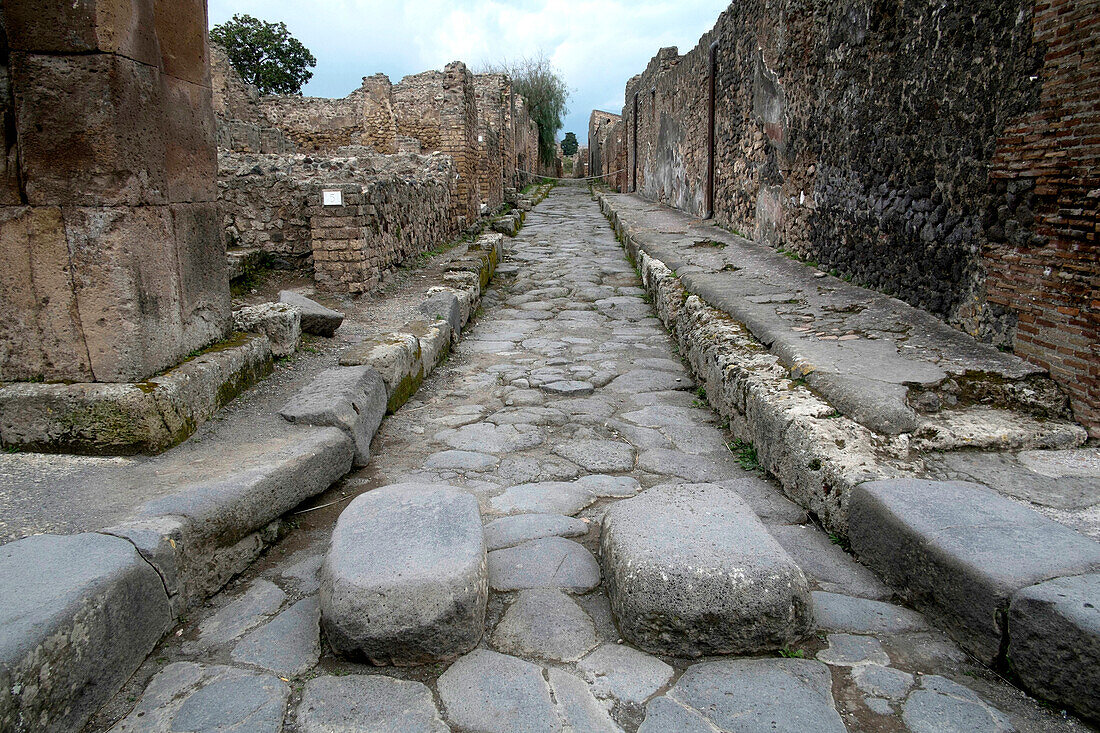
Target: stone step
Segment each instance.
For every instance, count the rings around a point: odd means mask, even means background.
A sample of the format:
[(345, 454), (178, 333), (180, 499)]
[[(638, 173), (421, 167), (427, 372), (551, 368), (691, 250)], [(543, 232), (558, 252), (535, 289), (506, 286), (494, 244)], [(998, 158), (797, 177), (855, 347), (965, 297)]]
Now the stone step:
[(713, 654), (752, 653), (785, 648), (812, 630), (812, 604), (805, 574), (771, 535), (743, 499), (728, 489), (707, 483), (656, 487), (612, 506), (604, 516), (600, 553), (612, 608), (624, 637), (644, 651), (690, 657)]
[(365, 493), (353, 501), (338, 518), (321, 572), (320, 602), (323, 628), (334, 651), (351, 657), (366, 658), (377, 664), (413, 665), (452, 659), (471, 650), (483, 636), (488, 590), (487, 558), (477, 501), (472, 495), (446, 485), (394, 484)]

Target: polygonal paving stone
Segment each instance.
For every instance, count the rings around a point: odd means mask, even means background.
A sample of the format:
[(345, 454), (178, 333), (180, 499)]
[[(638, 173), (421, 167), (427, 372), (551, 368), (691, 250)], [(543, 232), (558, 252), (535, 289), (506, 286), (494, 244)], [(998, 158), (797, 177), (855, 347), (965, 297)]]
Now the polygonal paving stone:
[(867, 664), (855, 667), (852, 671), (852, 678), (858, 688), (869, 694), (894, 700), (903, 699), (914, 686), (914, 676), (901, 670), (875, 664)]
[(495, 467), (501, 462), (499, 458), (490, 454), (460, 450), (448, 450), (431, 454), (424, 463), (425, 468), (432, 469), (446, 469), (484, 471)]
[(510, 487), (489, 502), (494, 511), (509, 514), (532, 513), (552, 513), (572, 516), (597, 500), (595, 495), (581, 484), (554, 481), (523, 484)]
[(429, 688), (419, 682), (400, 680), (380, 675), (351, 675), (340, 677), (324, 676), (308, 681), (297, 714), (298, 729), (304, 733), (329, 733), (357, 731), (391, 731), (403, 733), (449, 733), (450, 729), (441, 719)]
[(890, 661), (880, 642), (875, 637), (846, 634), (828, 634), (827, 639), (829, 645), (827, 649), (818, 652), (817, 659), (832, 665), (853, 667), (865, 664), (888, 665)]
[(559, 537), (551, 537), (529, 541), (517, 546), (491, 552), (488, 557), (490, 586), (498, 592), (536, 588), (558, 588), (577, 593), (585, 593), (600, 583), (600, 571), (598, 563), (588, 550), (578, 543)]
[(541, 429), (531, 425), (495, 425), (491, 423), (482, 422), (440, 432), (435, 435), (435, 439), (459, 450), (503, 454), (539, 446), (544, 440)]
[(440, 697), (445, 707), (448, 721), (458, 728), (493, 733), (512, 733), (517, 730), (533, 733), (560, 733), (562, 726), (551, 701), (550, 692), (541, 667), (520, 659), (483, 649), (476, 649), (455, 662), (440, 676), (437, 686)]
[(628, 704), (640, 705), (664, 686), (673, 677), (674, 669), (659, 659), (626, 645), (605, 643), (579, 662), (578, 669), (590, 683), (597, 697), (611, 697)]
[(559, 514), (519, 514), (500, 518), (491, 522), (484, 527), (486, 546), (489, 551), (516, 545), (529, 540), (555, 536), (564, 537), (582, 536), (588, 532), (589, 524), (583, 520)]
[(591, 618), (568, 596), (556, 589), (541, 588), (522, 591), (506, 612), (493, 633), (493, 645), (503, 652), (521, 656), (567, 662), (577, 660), (596, 645), (595, 628)]
[(548, 393), (573, 397), (580, 397), (592, 394), (595, 388), (593, 384), (587, 381), (575, 380), (559, 380), (546, 383), (540, 385), (540, 389)]
[(613, 392), (633, 394), (633, 393), (688, 389), (693, 386), (692, 380), (684, 376), (677, 376), (673, 373), (667, 371), (650, 369), (636, 369), (627, 372), (612, 380), (607, 388)]
[(229, 642), (259, 623), (266, 617), (276, 612), (286, 598), (286, 593), (268, 580), (258, 579), (251, 583), (245, 593), (200, 622), (198, 642), (200, 646), (208, 648)]
[(316, 664), (320, 654), (319, 625), (319, 605), (316, 597), (309, 597), (296, 603), (263, 626), (244, 637), (235, 647), (231, 656), (234, 661), (264, 668), (284, 677), (292, 677), (303, 673)]
[(902, 708), (902, 719), (911, 733), (1006, 733), (1015, 729), (1004, 714), (984, 703), (978, 695), (968, 688), (936, 675), (927, 675), (920, 679), (921, 688), (911, 693)]
[(927, 630), (928, 625), (921, 614), (906, 608), (879, 601), (814, 590), (811, 594), (814, 603), (816, 620), (819, 628), (828, 631), (862, 634), (894, 634)]
[(634, 450), (630, 445), (616, 441), (598, 440), (574, 440), (555, 445), (552, 451), (556, 454), (581, 466), (589, 471), (611, 472), (623, 472), (632, 470), (634, 466)]
[(549, 681), (554, 694), (555, 706), (565, 730), (580, 733), (622, 733), (622, 729), (614, 723), (607, 711), (595, 698), (587, 685), (580, 679), (560, 669), (550, 668), (548, 672)]

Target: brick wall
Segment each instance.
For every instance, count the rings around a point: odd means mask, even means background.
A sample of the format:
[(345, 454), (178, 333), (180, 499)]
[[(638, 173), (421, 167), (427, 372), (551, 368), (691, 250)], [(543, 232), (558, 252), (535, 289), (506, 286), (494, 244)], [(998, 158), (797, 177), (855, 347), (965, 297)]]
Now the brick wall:
[(530, 116), (525, 98), (518, 94), (514, 94), (514, 104), (515, 110), (517, 187), (520, 188), (537, 179), (540, 165), (538, 151), (538, 130), (537, 126)]
[(505, 184), (510, 186), (514, 175), (514, 134), (511, 129), (511, 86), (507, 76), (500, 74), (480, 74), (474, 76), (478, 119), (478, 143), (479, 153), (478, 170), (480, 203), (486, 206), (490, 212), (501, 208)]
[[(626, 86), (623, 114), (628, 189), (702, 217), (710, 207), (717, 222), (742, 234), (791, 251), (863, 284), (893, 294), (984, 340), (1018, 350), (1022, 356), (1050, 368), (1073, 395), (1076, 414), (1096, 432), (1096, 241), (1097, 113), (1096, 48), (1100, 46), (1100, 15), (1096, 1), (1055, 3), (1026, 0), (978, 0), (965, 4), (881, 0), (871, 3), (749, 0), (731, 5), (690, 53), (665, 48)], [(715, 43), (714, 201), (708, 202), (711, 47)]]

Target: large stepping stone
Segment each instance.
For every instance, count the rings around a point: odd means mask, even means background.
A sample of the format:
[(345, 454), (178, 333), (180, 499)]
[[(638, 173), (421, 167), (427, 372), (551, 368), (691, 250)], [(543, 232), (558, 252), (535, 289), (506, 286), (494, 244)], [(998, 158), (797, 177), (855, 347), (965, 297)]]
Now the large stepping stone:
[(600, 570), (599, 565), (589, 551), (574, 541), (558, 537), (549, 537), (526, 542), (517, 546), (491, 552), (488, 556), (489, 580), (493, 589), (502, 592), (539, 588), (557, 588), (576, 593), (585, 593), (596, 587), (600, 581)]
[(1009, 610), (1009, 644), (1008, 655), (1013, 668), (1030, 690), (1043, 697), (1071, 707), (1088, 718), (1100, 721), (1100, 573), (1055, 579), (1022, 590), (1013, 597)]
[(386, 412), (388, 396), (386, 386), (378, 372), (370, 366), (336, 367), (322, 371), (292, 397), (280, 410), (280, 415), (290, 423), (340, 428), (355, 443), (355, 466), (366, 466), (370, 457), (370, 443)]
[(322, 620), (328, 641), (338, 653), (370, 659), (373, 663), (416, 664), (451, 659), (473, 649), (483, 634), (488, 588), (486, 553), (477, 501), (473, 496), (448, 486), (400, 484), (369, 491), (353, 501), (338, 519), (322, 569), (320, 596)]
[(279, 294), (279, 301), (291, 305), (298, 309), (301, 315), (300, 325), (302, 332), (328, 337), (332, 337), (344, 320), (344, 314), (326, 307), (308, 298), (292, 291), (283, 290)]
[(604, 516), (601, 549), (604, 573), (613, 611), (624, 637), (640, 648), (655, 653), (692, 657), (701, 655), (758, 652), (787, 647), (812, 629), (812, 604), (805, 576), (738, 494), (714, 485), (659, 486), (612, 506)]
[(440, 717), (430, 690), (423, 683), (395, 679), (381, 675), (354, 675), (341, 677), (325, 676), (316, 678), (307, 682), (297, 714), (298, 729), (303, 733), (334, 733), (338, 731), (391, 731), (403, 733), (449, 733), (450, 729)]
[(723, 660), (698, 664), (689, 668), (665, 697), (653, 700), (647, 706), (647, 715), (638, 733), (662, 733), (666, 731), (697, 730), (704, 731), (709, 729), (698, 724), (702, 718), (715, 729), (731, 733), (756, 733), (763, 731), (782, 733), (803, 733), (808, 730), (823, 733), (845, 733), (847, 729), (836, 709), (832, 694), (832, 675), (824, 664), (810, 660), (792, 659), (753, 659), (749, 660)]
[(849, 499), (849, 539), (856, 554), (892, 586), (903, 590), (919, 609), (941, 620), (948, 631), (965, 648), (989, 664), (1000, 659), (1005, 636), (1004, 621), (1012, 595), (1029, 586), (1059, 577), (1100, 571), (1100, 544), (980, 485), (971, 483), (897, 479), (865, 483), (854, 488)]
[(563, 729), (550, 697), (550, 689), (544, 677), (542, 668), (524, 660), (483, 649), (476, 649), (455, 662), (439, 678), (437, 687), (441, 699), (446, 709), (449, 722), (460, 729), (494, 733), (511, 733), (518, 731), (533, 733), (559, 733)]

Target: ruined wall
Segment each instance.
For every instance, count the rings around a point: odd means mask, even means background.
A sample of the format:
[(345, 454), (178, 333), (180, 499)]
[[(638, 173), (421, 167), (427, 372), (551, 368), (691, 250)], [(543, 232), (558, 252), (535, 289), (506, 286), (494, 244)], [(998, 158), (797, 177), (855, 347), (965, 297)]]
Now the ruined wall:
[(277, 153), (293, 151), (294, 145), (280, 130), (272, 125), (262, 113), (259, 104), (260, 96), (256, 88), (245, 82), (230, 62), (224, 50), (216, 45), (210, 45), (210, 68), (213, 106), (214, 110), (216, 143), (218, 148), (243, 152)]
[(292, 139), (301, 151), (331, 151), (337, 148), (352, 145), (369, 146), (378, 153), (389, 154), (397, 152), (397, 127), (391, 99), (392, 89), (389, 79), (383, 73), (364, 78), (361, 87), (344, 98), (334, 99), (285, 95), (265, 96), (260, 101), (260, 106), (266, 119)]
[(665, 48), (627, 85), (624, 110), (628, 188), (699, 216), (707, 213), (710, 47), (716, 41), (714, 215), (719, 224), (801, 256), (930, 311), (957, 326), (1051, 368), (1074, 393), (1077, 416), (1095, 425), (1100, 389), (1096, 369), (1096, 202), (1088, 193), (1097, 189), (1097, 53), (1100, 37), (1096, 2), (988, 0), (967, 4), (831, 1), (817, 4), (754, 0), (731, 5), (694, 49), (683, 56)]
[(622, 143), (622, 119), (619, 115), (595, 109), (590, 116), (588, 131), (588, 168), (590, 176), (602, 176), (602, 181), (616, 190), (621, 190), (619, 186), (619, 176), (616, 172), (625, 167), (619, 159), (624, 150)]
[(91, 381), (139, 381), (180, 361), (186, 354), (226, 336), (230, 323), (230, 300), (215, 176), (216, 162), (205, 0), (135, 0), (121, 5), (93, 0), (73, 4), (6, 0), (0, 10), (0, 113), (5, 156), (0, 195), (0, 380)]
[(457, 177), (451, 199), (452, 214), (459, 229), (472, 225), (479, 217), (480, 199), (478, 176), (478, 121), (474, 78), (463, 62), (452, 62), (442, 71), (429, 71), (405, 77), (393, 89), (393, 104), (398, 134), (419, 140), (425, 152), (440, 151), (449, 155), (454, 162)]
[(520, 94), (514, 94), (514, 101), (515, 111), (517, 188), (521, 188), (539, 178), (538, 129), (528, 112), (526, 100)]
[(503, 203), (504, 186), (514, 178), (514, 136), (511, 130), (511, 88), (507, 76), (500, 74), (480, 74), (474, 76), (478, 122), (478, 146), (479, 150), (478, 171), (480, 203), (486, 206), (489, 211), (496, 211)]

